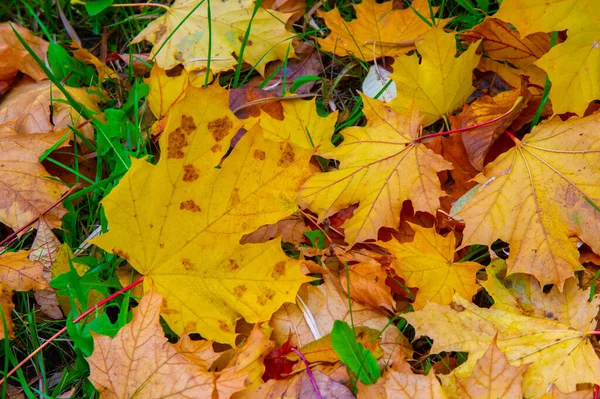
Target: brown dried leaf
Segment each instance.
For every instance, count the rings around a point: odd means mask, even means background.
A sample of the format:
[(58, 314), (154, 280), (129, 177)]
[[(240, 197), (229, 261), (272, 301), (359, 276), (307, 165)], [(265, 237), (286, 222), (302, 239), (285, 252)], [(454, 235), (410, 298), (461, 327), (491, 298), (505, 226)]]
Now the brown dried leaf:
[[(67, 187), (58, 182), (47, 178), (48, 174), (39, 161), (39, 156), (47, 149), (63, 137), (65, 131), (57, 131), (53, 133), (30, 135), (19, 134), (5, 124), (0, 126), (0, 184), (0, 221), (15, 230), (28, 223), (45, 212), (58, 202)], [(58, 205), (44, 216), (50, 228), (56, 228), (61, 226), (61, 218), (67, 212), (62, 205)]]
[(48, 284), (42, 275), (44, 265), (38, 261), (32, 261), (28, 259), (29, 251), (20, 251), (7, 253), (0, 255), (0, 306), (8, 328), (8, 332), (4, 330), (3, 323), (0, 323), (0, 339), (6, 338), (6, 336), (13, 337), (13, 331), (12, 312), (14, 308), (12, 301), (12, 297), (15, 291), (28, 291), (34, 289), (43, 289), (48, 288)]
[(311, 230), (304, 222), (304, 220), (300, 214), (294, 214), (276, 223), (259, 227), (255, 232), (243, 236), (240, 241), (240, 244), (257, 243), (263, 243), (280, 236), (283, 242), (288, 242), (297, 245), (304, 241), (305, 237), (303, 233)]
[[(47, 79), (46, 75), (42, 69), (35, 60), (22, 45), (13, 31), (9, 22), (2, 22), (0, 26), (0, 80), (7, 80), (15, 77), (19, 71), (29, 76), (36, 81)], [(49, 43), (44, 40), (36, 36), (29, 30), (13, 23), (12, 26), (17, 31), (33, 50), (40, 59), (45, 60)]]
[[(350, 280), (350, 296), (355, 300), (374, 309), (378, 309), (382, 307), (394, 313), (394, 301), (391, 294), (390, 287), (386, 285), (387, 273), (381, 265), (376, 260), (371, 260), (366, 262), (356, 264), (348, 267), (348, 273)], [(346, 293), (348, 288), (346, 274), (342, 272), (340, 275), (342, 287)]]
[(457, 379), (457, 389), (459, 397), (476, 399), (485, 397), (489, 398), (523, 398), (523, 393), (521, 385), (523, 380), (523, 374), (530, 365), (525, 364), (517, 367), (510, 365), (505, 355), (498, 347), (496, 343), (497, 338), (496, 336), (483, 356), (478, 360), (472, 373), (468, 378), (461, 378)]

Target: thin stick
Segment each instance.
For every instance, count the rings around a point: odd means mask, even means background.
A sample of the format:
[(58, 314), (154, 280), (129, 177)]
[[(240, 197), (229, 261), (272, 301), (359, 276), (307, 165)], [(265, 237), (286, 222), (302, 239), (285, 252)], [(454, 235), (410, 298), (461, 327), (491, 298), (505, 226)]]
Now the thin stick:
[(322, 397), (319, 390), (316, 382), (313, 375), (308, 362), (301, 352), (298, 350), (294, 348), (292, 348), (292, 352), (293, 351), (298, 355), (305, 365), (308, 376), (312, 384), (318, 399), (322, 399)]
[[(0, 380), (0, 385), (2, 385), (6, 379), (10, 377), (26, 363), (42, 350), (65, 332), (67, 331), (67, 327), (65, 326), (36, 349), (12, 369)], [(73, 320), (74, 324), (78, 322), (105, 304), (123, 293), (128, 291), (143, 282), (144, 277), (141, 278), (128, 285), (101, 301)]]

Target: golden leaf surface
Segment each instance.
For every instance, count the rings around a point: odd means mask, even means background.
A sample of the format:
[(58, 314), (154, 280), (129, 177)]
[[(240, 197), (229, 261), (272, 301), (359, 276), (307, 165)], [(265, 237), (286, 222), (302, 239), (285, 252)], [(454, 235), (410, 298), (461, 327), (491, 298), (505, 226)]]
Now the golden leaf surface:
[(535, 64), (546, 71), (552, 84), (550, 95), (555, 115), (571, 111), (582, 116), (591, 101), (600, 98), (600, 14), (598, 12), (598, 4), (596, 0), (550, 0), (546, 1), (530, 0), (526, 1), (513, 0), (503, 2), (498, 13), (493, 17), (509, 22), (525, 35), (536, 32), (546, 32), (568, 30), (568, 37), (566, 41), (555, 46)]
[(332, 148), (330, 141), (333, 134), (338, 113), (334, 112), (323, 118), (317, 114), (316, 99), (308, 100), (297, 99), (280, 102), (283, 108), (284, 120), (277, 120), (261, 109), (260, 124), (266, 138), (277, 142), (289, 140), (294, 146), (307, 149), (320, 146)]
[(367, 119), (367, 125), (363, 127), (351, 127), (343, 130), (344, 141), (338, 147), (324, 148), (317, 153), (326, 158), (335, 159), (340, 162), (339, 169), (331, 172), (317, 174), (309, 179), (302, 188), (299, 199), (301, 207), (306, 207), (318, 214), (322, 220), (353, 204), (360, 203), (352, 217), (344, 223), (346, 241), (349, 245), (369, 239), (376, 239), (379, 228), (384, 227), (398, 228), (402, 202), (410, 199), (416, 211), (434, 213), (440, 206), (439, 197), (443, 195), (436, 172), (452, 168), (452, 164), (414, 140), (419, 137), (420, 119), (415, 111), (410, 115), (398, 114), (388, 107), (385, 103), (362, 96), (364, 104), (363, 112)]
[[(134, 43), (146, 40), (154, 44), (152, 54), (156, 56), (155, 60), (160, 67), (167, 70), (181, 64), (188, 70), (206, 70), (208, 57), (211, 57), (210, 68), (213, 73), (230, 70), (237, 64), (242, 42), (250, 22), (252, 21), (251, 31), (243, 53), (243, 61), (253, 66), (262, 74), (267, 63), (274, 60), (284, 60), (293, 34), (287, 31), (285, 24), (291, 15), (275, 11), (267, 11), (260, 7), (253, 19), (254, 0), (227, 0), (210, 3), (211, 9), (212, 31), (209, 33), (208, 4), (200, 4), (202, 0), (177, 0), (163, 16), (152, 22), (134, 39)], [(212, 33), (212, 43), (209, 49), (209, 36)]]
[(456, 378), (463, 378), (470, 375), (476, 364), (477, 359), (481, 358), (496, 336), (498, 348), (504, 352), (510, 364), (516, 367), (530, 363), (524, 374), (523, 387), (525, 397), (537, 397), (543, 395), (553, 383), (563, 392), (574, 392), (578, 383), (598, 384), (600, 380), (600, 361), (595, 353), (586, 331), (579, 331), (557, 321), (521, 315), (500, 310), (479, 308), (456, 294), (453, 303), (449, 306), (442, 306), (432, 303), (427, 304), (423, 310), (403, 315), (416, 331), (416, 337), (427, 336), (433, 339), (432, 353), (455, 351), (464, 351), (469, 352), (468, 360), (452, 372)]
[(374, 0), (366, 0), (361, 3), (353, 6), (356, 11), (356, 19), (349, 22), (345, 21), (337, 9), (326, 12), (319, 12), (317, 16), (322, 17), (331, 32), (325, 39), (319, 39), (319, 44), (323, 50), (341, 56), (352, 56), (367, 62), (383, 56), (400, 56), (415, 49), (415, 42), (432, 28), (422, 20), (417, 13), (428, 16), (430, 12), (428, 2), (424, 0), (414, 0), (411, 6), (416, 10), (416, 12), (409, 8), (405, 9), (392, 9), (392, 2), (378, 3)]
[(477, 362), (470, 377), (458, 379), (456, 382), (458, 394), (460, 398), (470, 398), (474, 399), (485, 398), (523, 398), (522, 382), (524, 373), (529, 365), (525, 364), (517, 367), (510, 365), (505, 355), (498, 347), (495, 338), (485, 353)]
[(411, 227), (415, 232), (414, 241), (407, 243), (401, 243), (395, 239), (388, 242), (377, 242), (377, 244), (390, 252), (394, 258), (391, 265), (399, 276), (406, 281), (407, 286), (420, 288), (413, 305), (416, 310), (422, 309), (429, 301), (445, 305), (450, 303), (455, 292), (465, 298), (470, 299), (479, 289), (476, 278), (476, 274), (483, 266), (475, 262), (454, 262), (454, 256), (456, 240), (452, 233), (445, 237), (436, 233), (435, 229), (428, 229), (411, 223)]
[(495, 161), (487, 165), (477, 179), (482, 185), (474, 196), (458, 214), (465, 222), (463, 246), (477, 244), (491, 245), (498, 237), (509, 244), (508, 273), (525, 273), (534, 275), (542, 285), (555, 284), (561, 289), (566, 279), (573, 277), (573, 271), (581, 269), (576, 244), (569, 238), (576, 236), (588, 244), (596, 252), (600, 252), (600, 243), (597, 238), (600, 234), (600, 225), (597, 211), (587, 202), (586, 198), (596, 204), (600, 203), (600, 190), (596, 177), (600, 163), (599, 114), (594, 114), (584, 118), (572, 118), (564, 122), (555, 119), (538, 126), (522, 140), (516, 140), (516, 146), (498, 157)]
[(6, 336), (13, 337), (13, 331), (12, 312), (14, 308), (12, 297), (15, 291), (28, 291), (34, 289), (44, 289), (49, 287), (47, 282), (42, 275), (44, 265), (38, 261), (33, 261), (28, 259), (29, 251), (20, 251), (18, 252), (11, 252), (0, 255), (0, 287), (1, 291), (0, 300), (0, 308), (7, 325), (8, 331), (5, 331), (3, 324), (0, 324), (0, 339), (6, 338)]
[(397, 87), (398, 96), (389, 105), (398, 112), (403, 112), (417, 108), (423, 115), (423, 125), (427, 126), (461, 106), (468, 97), (474, 90), (471, 84), (472, 76), (472, 71), (478, 64), (480, 57), (476, 52), (478, 44), (471, 45), (467, 51), (455, 58), (456, 46), (454, 34), (444, 32), (442, 28), (432, 29), (423, 36), (423, 40), (417, 43), (416, 47), (421, 57), (421, 62), (416, 54), (396, 58), (393, 66), (394, 70), (392, 77)]
[[(49, 174), (39, 161), (40, 155), (66, 135), (64, 130), (43, 134), (20, 134), (15, 131), (7, 124), (1, 124), (0, 129), (0, 222), (5, 224), (16, 230), (25, 225), (48, 210), (59, 201), (63, 193), (67, 190), (66, 186), (56, 181), (48, 178)], [(51, 229), (61, 227), (61, 218), (67, 212), (62, 205), (58, 205), (45, 215), (45, 219)]]
[(151, 87), (148, 96), (148, 104), (154, 116), (159, 120), (168, 114), (169, 110), (179, 101), (185, 97), (186, 89), (189, 84), (189, 79), (187, 71), (183, 70), (178, 76), (171, 76), (167, 75), (166, 71), (155, 64), (152, 69), (149, 77), (144, 81)]
[(224, 89), (214, 86), (207, 89), (188, 87), (185, 102), (180, 102), (172, 108), (160, 143), (163, 153), (156, 167), (142, 160), (132, 160), (132, 167), (103, 203), (110, 231), (94, 241), (97, 245), (126, 259), (143, 275), (146, 289), (152, 284), (164, 297), (162, 313), (174, 332), (199, 332), (203, 337), (234, 344), (236, 320), (243, 318), (252, 323), (266, 320), (285, 302), (293, 301), (299, 286), (310, 279), (302, 275), (296, 261), (285, 256), (277, 240), (261, 244), (243, 245), (238, 243), (243, 236), (266, 224), (273, 223), (297, 211), (296, 199), (299, 186), (310, 174), (308, 161), (312, 152), (295, 148), (288, 142), (277, 143), (264, 139), (256, 127), (246, 133), (220, 168), (215, 168), (228, 149), (232, 138), (242, 124), (228, 108), (228, 94)]

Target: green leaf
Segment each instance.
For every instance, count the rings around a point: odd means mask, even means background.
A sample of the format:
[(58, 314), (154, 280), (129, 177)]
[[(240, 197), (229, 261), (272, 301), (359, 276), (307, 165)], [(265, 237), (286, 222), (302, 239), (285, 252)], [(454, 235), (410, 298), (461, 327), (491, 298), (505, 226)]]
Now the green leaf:
[(114, 0), (97, 0), (99, 1), (87, 2), (86, 1), (85, 6), (86, 10), (90, 16), (94, 16), (98, 14), (113, 4)]
[(332, 347), (341, 360), (352, 371), (357, 375), (361, 382), (368, 385), (374, 384), (380, 376), (380, 370), (375, 356), (358, 341), (353, 331), (347, 323), (336, 319), (331, 333)]

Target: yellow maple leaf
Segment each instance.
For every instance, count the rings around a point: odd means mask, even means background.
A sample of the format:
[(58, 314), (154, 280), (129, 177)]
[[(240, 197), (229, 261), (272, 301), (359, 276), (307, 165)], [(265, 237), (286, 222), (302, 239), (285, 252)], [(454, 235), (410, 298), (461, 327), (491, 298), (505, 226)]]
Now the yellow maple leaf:
[(388, 242), (377, 241), (378, 245), (388, 250), (394, 257), (391, 265), (399, 276), (405, 279), (407, 285), (411, 287), (418, 287), (419, 291), (413, 305), (415, 309), (422, 309), (428, 301), (443, 304), (449, 304), (455, 292), (468, 299), (477, 293), (479, 286), (476, 280), (476, 272), (484, 267), (475, 262), (454, 262), (454, 256), (456, 240), (452, 232), (446, 238), (436, 233), (435, 229), (429, 229), (411, 223), (411, 227), (415, 232), (414, 241), (407, 243), (401, 243), (395, 239)]
[(417, 43), (416, 47), (421, 57), (421, 64), (417, 55), (397, 57), (393, 65), (394, 71), (391, 77), (396, 84), (398, 95), (389, 105), (398, 112), (402, 112), (416, 108), (423, 114), (423, 124), (427, 126), (449, 113), (460, 107), (474, 89), (471, 84), (472, 76), (472, 71), (478, 64), (480, 57), (476, 52), (478, 44), (471, 45), (467, 51), (455, 58), (456, 44), (454, 34), (444, 32), (442, 28), (432, 29), (423, 36), (423, 40)]
[(598, 308), (600, 304), (600, 295), (596, 295), (588, 301), (590, 295), (588, 290), (580, 289), (575, 278), (568, 279), (561, 293), (556, 285), (548, 293), (544, 293), (543, 288), (532, 276), (524, 274), (514, 274), (504, 278), (506, 271), (506, 264), (504, 260), (496, 259), (487, 268), (488, 280), (480, 282), (494, 300), (493, 308), (534, 317), (553, 319), (581, 331), (593, 330), (595, 325), (595, 317), (598, 313)]
[[(152, 22), (134, 39), (134, 43), (146, 40), (154, 44), (152, 54), (160, 67), (167, 70), (182, 63), (187, 70), (205, 70), (210, 56), (210, 70), (215, 73), (232, 69), (238, 62), (242, 42), (251, 21), (251, 31), (243, 53), (243, 61), (256, 67), (257, 71), (262, 74), (267, 63), (274, 60), (284, 60), (294, 35), (286, 30), (285, 22), (293, 15), (259, 8), (253, 20), (254, 0), (221, 0), (199, 5), (202, 0), (177, 0), (167, 11), (165, 15)], [(212, 30), (212, 42), (209, 48), (209, 31), (208, 8), (209, 3), (211, 8)], [(293, 56), (293, 50), (288, 56)]]
[(150, 72), (150, 76), (144, 80), (150, 87), (147, 99), (149, 107), (155, 117), (159, 120), (168, 114), (169, 110), (179, 101), (185, 97), (186, 89), (189, 84), (188, 72), (184, 70), (177, 76), (171, 76), (167, 75), (166, 71), (155, 64)]
[[(403, 55), (415, 49), (415, 42), (431, 29), (429, 25), (423, 21), (417, 12), (423, 15), (430, 15), (428, 0), (414, 0), (411, 6), (414, 10), (410, 8), (404, 9), (392, 9), (393, 2), (378, 3), (374, 0), (366, 0), (361, 3), (354, 5), (356, 12), (356, 19), (350, 22), (345, 21), (337, 10), (332, 10), (328, 12), (319, 12), (317, 16), (322, 17), (331, 32), (325, 39), (318, 39), (322, 50), (342, 56), (350, 55), (368, 62), (384, 56), (396, 56)], [(434, 12), (438, 7), (433, 7)], [(440, 25), (445, 24), (441, 20)]]
[(343, 130), (344, 141), (341, 145), (318, 150), (318, 154), (324, 157), (340, 161), (339, 170), (317, 174), (309, 179), (303, 186), (299, 200), (301, 206), (306, 207), (319, 214), (322, 220), (351, 205), (360, 203), (353, 215), (344, 225), (346, 242), (350, 245), (358, 242), (376, 238), (379, 227), (397, 228), (403, 201), (411, 199), (415, 210), (433, 213), (439, 208), (439, 197), (443, 195), (437, 174), (441, 170), (452, 169), (452, 164), (414, 140), (418, 138), (420, 122), (417, 111), (407, 115), (398, 114), (391, 110), (385, 103), (363, 96), (363, 112), (368, 120), (365, 127), (351, 127)]
[(4, 328), (4, 323), (0, 323), (0, 339), (5, 339), (7, 335), (12, 338), (14, 334), (13, 331), (12, 312), (14, 308), (12, 297), (15, 291), (28, 291), (34, 289), (45, 289), (49, 287), (47, 282), (42, 274), (44, 266), (42, 262), (28, 259), (30, 251), (20, 251), (7, 253), (0, 255), (0, 309), (2, 313), (1, 317), (5, 320), (7, 327), (7, 332)]
[(546, 71), (552, 84), (550, 95), (554, 113), (559, 114), (571, 111), (582, 116), (591, 101), (600, 98), (600, 13), (598, 13), (598, 4), (596, 0), (551, 0), (547, 1), (527, 0), (511, 0), (503, 2), (498, 13), (494, 17), (511, 23), (525, 36), (537, 32), (546, 32), (568, 30), (568, 37), (566, 41), (554, 47), (535, 64)]
[(242, 235), (252, 232), (262, 225), (275, 222), (297, 211), (296, 199), (299, 186), (310, 175), (309, 161), (312, 151), (294, 148), (288, 141), (277, 143), (264, 139), (257, 127), (247, 132), (223, 163), (222, 168), (215, 168), (229, 148), (231, 139), (242, 125), (228, 108), (228, 92), (217, 86), (205, 88), (188, 87), (185, 101), (177, 103), (171, 110), (160, 143), (162, 153), (159, 163), (154, 166), (142, 160), (132, 160), (132, 166), (116, 188), (102, 201), (109, 224), (109, 232), (93, 241), (98, 245), (127, 259), (135, 269), (145, 276), (145, 288), (152, 284), (163, 296), (163, 315), (175, 333), (197, 331), (207, 338), (233, 344), (236, 336), (235, 321), (242, 317), (252, 323), (266, 320), (285, 302), (293, 301), (298, 287), (309, 279), (302, 274), (296, 261), (285, 256), (278, 240), (260, 244), (240, 245)]
[(266, 138), (275, 141), (283, 141), (289, 139), (292, 144), (297, 147), (309, 149), (314, 147), (325, 146), (332, 147), (330, 141), (332, 135), (334, 130), (338, 112), (334, 112), (328, 115), (324, 118), (318, 115), (316, 105), (316, 99), (308, 100), (294, 99), (280, 102), (283, 108), (284, 120), (277, 120), (261, 109), (260, 124)]
[[(9, 124), (0, 124), (0, 222), (5, 224), (16, 230), (28, 223), (45, 212), (58, 202), (63, 194), (67, 189), (66, 185), (54, 180), (48, 179), (49, 174), (39, 161), (40, 155), (68, 133), (64, 130), (42, 134), (20, 134), (13, 130)], [(61, 226), (61, 218), (67, 211), (62, 205), (58, 205), (45, 215), (45, 220), (51, 228), (57, 228)]]
[(525, 397), (537, 397), (542, 395), (554, 384), (563, 392), (573, 392), (579, 383), (600, 384), (600, 361), (595, 353), (586, 331), (579, 331), (557, 321), (521, 315), (499, 310), (479, 308), (456, 294), (453, 303), (449, 306), (442, 306), (432, 303), (427, 304), (423, 310), (403, 315), (416, 331), (416, 337), (427, 336), (433, 339), (432, 353), (459, 351), (469, 352), (468, 360), (452, 372), (456, 378), (468, 377), (497, 334), (497, 345), (506, 356), (510, 365), (518, 367), (525, 364), (530, 364), (523, 376), (523, 388)]
[(499, 238), (509, 243), (508, 273), (525, 273), (534, 275), (542, 285), (555, 284), (561, 289), (566, 279), (573, 276), (573, 271), (581, 269), (576, 244), (569, 238), (576, 236), (591, 246), (596, 253), (600, 252), (598, 212), (587, 202), (600, 203), (600, 188), (597, 184), (597, 175), (600, 162), (599, 137), (600, 116), (595, 114), (585, 118), (572, 118), (563, 122), (556, 119), (538, 126), (521, 141), (515, 139), (516, 146), (485, 167), (483, 173), (476, 178), (482, 185), (474, 196), (457, 215), (465, 220), (463, 246), (477, 244), (491, 245), (493, 241)]

